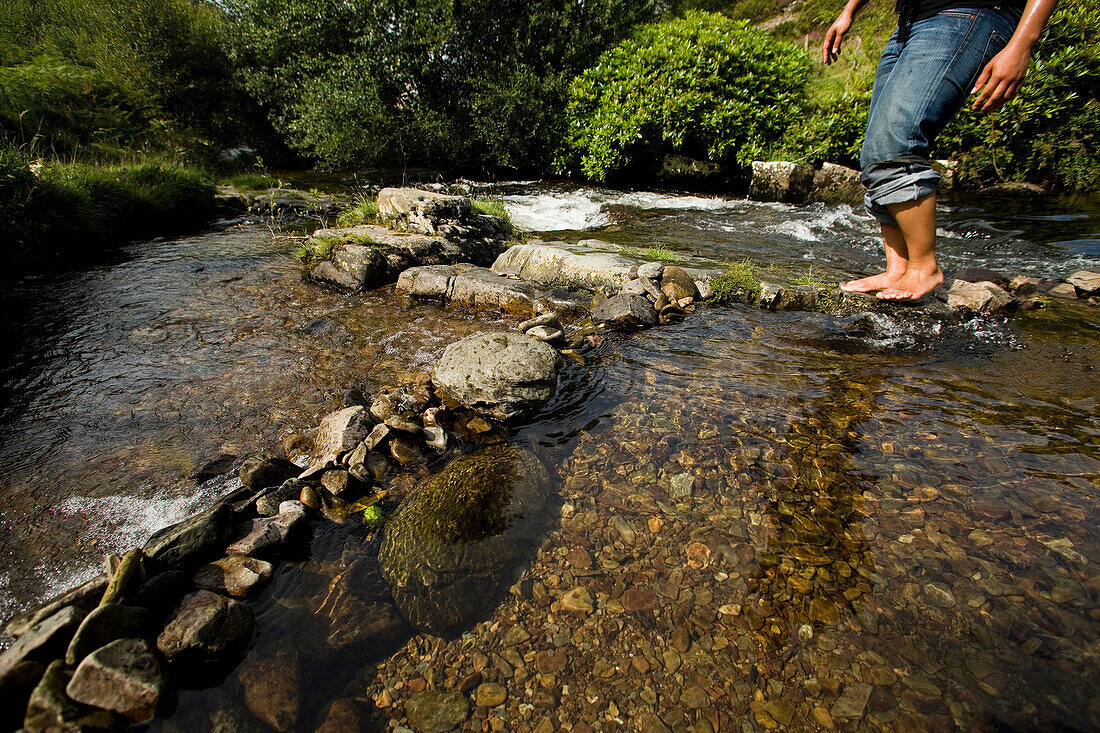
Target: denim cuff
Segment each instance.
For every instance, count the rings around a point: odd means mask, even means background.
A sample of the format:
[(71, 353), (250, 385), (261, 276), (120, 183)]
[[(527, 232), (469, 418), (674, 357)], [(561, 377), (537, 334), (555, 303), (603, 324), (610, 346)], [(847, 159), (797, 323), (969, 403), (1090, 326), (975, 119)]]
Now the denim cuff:
[(862, 179), (867, 188), (865, 199), (865, 205), (869, 213), (881, 223), (897, 227), (896, 221), (887, 208), (888, 204), (895, 204), (918, 200), (935, 192), (940, 175), (926, 163), (900, 162), (893, 164), (876, 164), (863, 171)]

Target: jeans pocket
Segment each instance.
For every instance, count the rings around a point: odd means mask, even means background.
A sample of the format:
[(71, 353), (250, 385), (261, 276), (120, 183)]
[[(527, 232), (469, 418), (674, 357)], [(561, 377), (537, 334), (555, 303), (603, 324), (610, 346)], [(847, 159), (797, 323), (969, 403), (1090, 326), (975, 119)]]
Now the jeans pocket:
[(976, 82), (978, 77), (991, 60), (1007, 45), (1008, 40), (1001, 35), (998, 31), (992, 30), (984, 50), (981, 63), (975, 68), (971, 79), (968, 88), (972, 88)]

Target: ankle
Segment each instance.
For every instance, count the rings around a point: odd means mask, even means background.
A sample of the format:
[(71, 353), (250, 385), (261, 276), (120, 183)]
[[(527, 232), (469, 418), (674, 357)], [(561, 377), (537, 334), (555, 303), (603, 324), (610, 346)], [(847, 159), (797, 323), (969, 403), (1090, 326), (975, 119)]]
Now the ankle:
[(934, 276), (940, 273), (941, 271), (937, 261), (933, 259), (928, 261), (910, 261), (907, 268), (907, 271), (926, 276)]

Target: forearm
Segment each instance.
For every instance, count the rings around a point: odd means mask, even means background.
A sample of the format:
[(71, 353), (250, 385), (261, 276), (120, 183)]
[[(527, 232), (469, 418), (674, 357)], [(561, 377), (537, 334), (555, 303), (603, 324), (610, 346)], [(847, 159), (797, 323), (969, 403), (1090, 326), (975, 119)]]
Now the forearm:
[(842, 11), (842, 14), (846, 14), (850, 17), (854, 18), (859, 9), (865, 5), (871, 0), (849, 0)]
[(1028, 0), (1018, 25), (1009, 43), (1030, 51), (1038, 40), (1045, 26), (1056, 7), (1058, 0)]

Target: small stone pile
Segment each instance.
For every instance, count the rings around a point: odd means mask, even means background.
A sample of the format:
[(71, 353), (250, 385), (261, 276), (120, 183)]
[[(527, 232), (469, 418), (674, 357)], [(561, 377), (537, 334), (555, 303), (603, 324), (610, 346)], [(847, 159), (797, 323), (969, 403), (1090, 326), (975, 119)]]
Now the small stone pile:
[(668, 323), (673, 319), (695, 311), (695, 302), (707, 288), (704, 283), (698, 283), (682, 268), (657, 262), (649, 262), (632, 269), (633, 278), (623, 285), (620, 293), (594, 305), (591, 312), (592, 322), (616, 330), (626, 331), (646, 328), (662, 323)]

